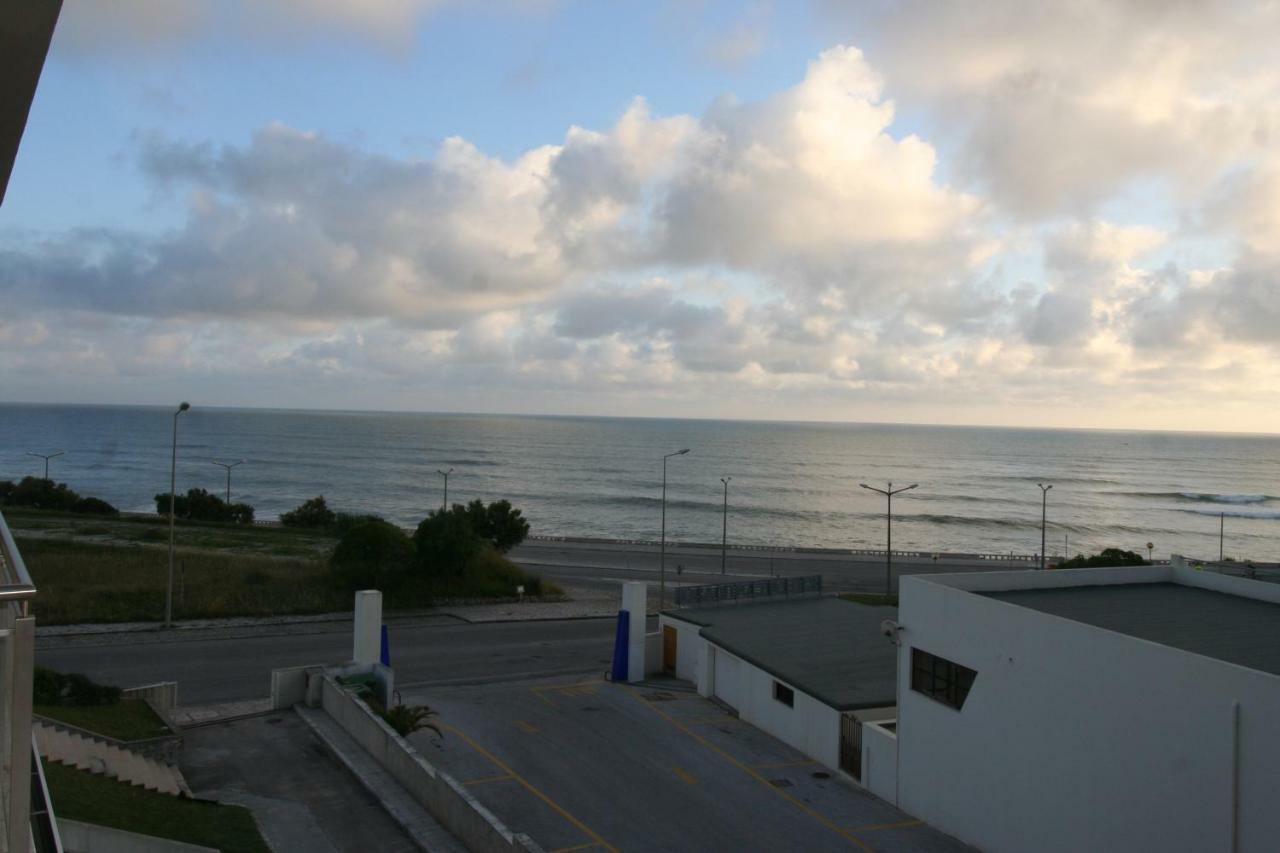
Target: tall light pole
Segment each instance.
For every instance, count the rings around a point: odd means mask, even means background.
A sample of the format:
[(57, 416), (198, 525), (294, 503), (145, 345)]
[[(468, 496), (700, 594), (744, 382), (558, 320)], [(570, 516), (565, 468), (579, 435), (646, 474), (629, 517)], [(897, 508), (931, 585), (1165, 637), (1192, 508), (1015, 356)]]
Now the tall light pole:
[(172, 606), (174, 574), (175, 513), (176, 509), (176, 458), (178, 419), (179, 415), (190, 409), (190, 403), (183, 401), (173, 415), (172, 451), (171, 462), (171, 483), (169, 509), (169, 543), (168, 580), (166, 596), (165, 616), (164, 627), (172, 627)]
[(1036, 483), (1042, 492), (1042, 542), (1040, 552), (1040, 568), (1042, 571), (1045, 567), (1045, 544), (1047, 509), (1047, 492), (1054, 487), (1052, 484), (1047, 485)]
[(862, 483), (858, 484), (863, 488), (885, 496), (887, 500), (887, 508), (886, 517), (887, 521), (886, 570), (886, 585), (885, 592), (886, 598), (892, 594), (892, 576), (891, 515), (892, 497), (898, 494), (917, 488), (919, 484), (914, 484), (894, 490), (890, 481), (887, 489), (881, 489)]
[(448, 508), (448, 480), (449, 476), (455, 469), (451, 467), (446, 471), (438, 469), (438, 473), (441, 474), (444, 479), (443, 497), (442, 508), (442, 512), (447, 512)]
[(728, 486), (733, 477), (724, 477), (720, 479), (724, 486), (723, 522), (722, 527), (722, 563), (721, 572), (723, 576), (726, 572), (727, 536), (727, 504)]
[(226, 502), (229, 506), (231, 502), (231, 469), (245, 462), (244, 458), (232, 463), (226, 463), (215, 460), (212, 460), (212, 464), (226, 468)]
[(65, 454), (65, 450), (60, 450), (51, 454), (43, 454), (35, 452), (27, 451), (27, 454), (44, 460), (44, 479), (49, 480), (49, 460), (62, 455)]
[(687, 454), (691, 451), (687, 448), (663, 456), (663, 478), (662, 485), (661, 518), (660, 563), (660, 584), (659, 611), (665, 606), (665, 509), (667, 460), (672, 457)]
[(1225, 511), (1220, 514), (1220, 549), (1219, 562), (1224, 562), (1224, 543), (1225, 521)]

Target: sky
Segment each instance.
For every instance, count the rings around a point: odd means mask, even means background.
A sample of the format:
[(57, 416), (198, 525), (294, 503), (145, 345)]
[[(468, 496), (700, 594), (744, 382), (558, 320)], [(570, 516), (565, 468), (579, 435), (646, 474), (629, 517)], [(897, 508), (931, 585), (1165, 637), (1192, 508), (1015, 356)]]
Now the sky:
[(1186, 0), (919, 2), (631, 2), (391, 0), (65, 0), (0, 218), (0, 400), (449, 411), (1280, 432), (1280, 63), (1280, 3)]

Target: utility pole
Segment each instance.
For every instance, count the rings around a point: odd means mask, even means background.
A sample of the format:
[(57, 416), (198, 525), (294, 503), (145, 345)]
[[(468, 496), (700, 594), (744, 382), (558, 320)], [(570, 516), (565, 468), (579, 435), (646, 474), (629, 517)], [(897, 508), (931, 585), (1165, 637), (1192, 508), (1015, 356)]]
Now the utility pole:
[(49, 480), (49, 460), (65, 454), (66, 450), (60, 450), (51, 454), (44, 454), (28, 451), (27, 454), (44, 460), (44, 479)]
[(1042, 492), (1042, 540), (1040, 552), (1040, 569), (1044, 571), (1045, 565), (1046, 531), (1047, 505), (1047, 494), (1049, 490), (1053, 488), (1052, 484), (1048, 485), (1037, 483)]
[(663, 476), (662, 483), (661, 516), (660, 561), (660, 585), (659, 610), (665, 607), (665, 505), (667, 478), (666, 474), (667, 468), (667, 461), (670, 457), (685, 455), (691, 451), (687, 448), (663, 456)]
[(171, 485), (169, 507), (169, 536), (168, 579), (166, 595), (165, 618), (164, 627), (172, 627), (172, 614), (174, 570), (175, 515), (176, 509), (176, 460), (178, 421), (178, 416), (190, 409), (190, 403), (183, 401), (174, 413), (173, 418), (171, 469)]
[(1220, 513), (1220, 549), (1219, 562), (1224, 562), (1224, 541), (1225, 519), (1225, 512)]
[(724, 486), (724, 494), (722, 534), (722, 563), (721, 572), (723, 576), (726, 572), (727, 536), (727, 504), (728, 486), (733, 477), (725, 477), (720, 479)]
[(438, 473), (441, 474), (444, 479), (444, 485), (442, 507), (442, 512), (447, 512), (448, 508), (448, 480), (449, 476), (455, 469), (451, 467), (446, 471), (438, 469)]
[(245, 462), (244, 458), (232, 463), (226, 463), (215, 460), (212, 460), (212, 464), (222, 467), (226, 469), (226, 502), (229, 506), (231, 502), (231, 469)]
[(858, 484), (863, 488), (885, 496), (887, 500), (886, 523), (886, 578), (885, 597), (892, 596), (892, 547), (891, 542), (892, 496), (917, 488), (919, 484), (914, 484), (894, 490), (890, 481), (887, 489), (881, 489), (862, 483)]

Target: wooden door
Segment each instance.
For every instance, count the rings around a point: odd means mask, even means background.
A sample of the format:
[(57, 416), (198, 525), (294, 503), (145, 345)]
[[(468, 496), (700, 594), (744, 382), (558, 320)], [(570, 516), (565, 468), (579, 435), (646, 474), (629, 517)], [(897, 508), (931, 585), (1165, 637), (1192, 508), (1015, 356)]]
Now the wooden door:
[(677, 630), (671, 626), (664, 626), (663, 633), (663, 671), (674, 675), (676, 671), (677, 651)]

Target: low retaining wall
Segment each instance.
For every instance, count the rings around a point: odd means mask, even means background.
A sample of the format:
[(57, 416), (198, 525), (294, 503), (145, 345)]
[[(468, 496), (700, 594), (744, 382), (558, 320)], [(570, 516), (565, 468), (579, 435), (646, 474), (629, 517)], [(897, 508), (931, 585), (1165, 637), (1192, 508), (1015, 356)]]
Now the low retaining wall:
[(57, 823), (63, 849), (69, 853), (218, 853), (217, 849), (187, 843), (59, 817)]
[(151, 707), (170, 727), (174, 727), (174, 713), (177, 706), (177, 697), (178, 683), (170, 681), (123, 689), (121, 693), (122, 698), (136, 698), (147, 702)]
[(329, 674), (320, 677), (321, 708), (355, 740), (433, 816), (470, 850), (482, 853), (508, 853), (512, 851), (542, 852), (541, 848), (526, 835), (513, 833), (448, 774), (435, 768), (364, 703), (347, 692)]

